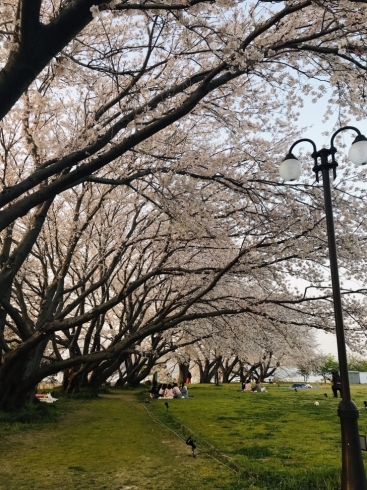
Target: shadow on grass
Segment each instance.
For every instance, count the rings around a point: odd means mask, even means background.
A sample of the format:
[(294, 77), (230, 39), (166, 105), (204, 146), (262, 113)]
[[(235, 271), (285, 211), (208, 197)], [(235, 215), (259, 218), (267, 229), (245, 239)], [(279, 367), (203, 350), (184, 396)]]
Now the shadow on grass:
[(0, 424), (3, 428), (9, 426), (16, 431), (17, 425), (28, 425), (48, 423), (57, 421), (58, 417), (58, 413), (56, 407), (36, 401), (37, 402), (28, 404), (23, 409), (13, 412), (0, 412)]

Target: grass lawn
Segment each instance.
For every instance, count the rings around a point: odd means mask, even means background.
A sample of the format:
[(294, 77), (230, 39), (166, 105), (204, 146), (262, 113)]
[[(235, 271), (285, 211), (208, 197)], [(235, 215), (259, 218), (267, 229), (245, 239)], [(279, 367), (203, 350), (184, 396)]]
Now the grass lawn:
[[(112, 390), (96, 399), (62, 399), (49, 407), (51, 414), (58, 414), (54, 421), (34, 423), (19, 422), (25, 415), (11, 417), (0, 413), (0, 490), (7, 490), (180, 490), (186, 489), (231, 490), (336, 490), (340, 488), (340, 470), (341, 452), (339, 419), (336, 413), (338, 400), (331, 397), (330, 386), (297, 391), (270, 386), (266, 393), (242, 393), (238, 384), (225, 385), (193, 385), (188, 389), (194, 397), (188, 400), (168, 400), (169, 408), (164, 405), (165, 400), (151, 400), (146, 404), (147, 391), (144, 387), (133, 390)], [(361, 434), (367, 434), (367, 412), (362, 404), (367, 397), (367, 386), (352, 385), (352, 398), (360, 409), (359, 427)], [(190, 434), (197, 445), (195, 459), (191, 454), (191, 448), (184, 443)], [(319, 407), (314, 406), (314, 401), (319, 401)]]

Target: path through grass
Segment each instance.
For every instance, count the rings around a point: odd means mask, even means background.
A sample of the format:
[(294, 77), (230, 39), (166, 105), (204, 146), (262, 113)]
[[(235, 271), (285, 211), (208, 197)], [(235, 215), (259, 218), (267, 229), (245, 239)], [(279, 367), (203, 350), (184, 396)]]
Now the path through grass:
[(1, 438), (0, 453), (0, 490), (156, 490), (187, 490), (189, 481), (197, 488), (229, 489), (223, 482), (229, 482), (229, 471), (223, 466), (208, 467), (207, 462), (201, 458), (195, 460), (191, 457), (186, 445), (171, 432), (153, 423), (146, 411), (143, 403), (138, 402), (134, 394), (127, 392), (92, 400), (59, 401), (64, 405), (63, 415), (57, 423), (49, 423), (30, 428), (24, 425), (19, 428), (0, 429)]

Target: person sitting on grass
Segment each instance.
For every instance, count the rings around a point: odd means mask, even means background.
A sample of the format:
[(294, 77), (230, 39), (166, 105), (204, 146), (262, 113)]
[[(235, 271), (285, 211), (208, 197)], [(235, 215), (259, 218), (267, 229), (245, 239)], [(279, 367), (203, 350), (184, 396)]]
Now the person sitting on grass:
[(178, 383), (173, 383), (172, 394), (173, 392), (173, 398), (182, 398), (182, 394), (177, 384)]
[(244, 385), (244, 389), (243, 391), (247, 392), (251, 392), (252, 388), (251, 381), (249, 380), (248, 379)]
[(188, 391), (188, 390), (184, 383), (182, 383), (180, 384), (181, 396), (183, 398), (189, 398)]
[(160, 385), (159, 392), (159, 396), (160, 398), (164, 397), (164, 393), (167, 387), (167, 384), (164, 383)]
[(169, 383), (166, 388), (164, 392), (164, 398), (168, 398), (172, 399), (173, 397), (172, 385)]
[(260, 380), (258, 379), (257, 378), (255, 386), (253, 390), (255, 392), (260, 392), (262, 391), (261, 386)]
[(261, 387), (261, 384), (259, 379), (257, 380), (256, 381), (255, 388), (252, 389), (252, 391), (257, 392), (266, 392), (266, 388), (265, 387)]

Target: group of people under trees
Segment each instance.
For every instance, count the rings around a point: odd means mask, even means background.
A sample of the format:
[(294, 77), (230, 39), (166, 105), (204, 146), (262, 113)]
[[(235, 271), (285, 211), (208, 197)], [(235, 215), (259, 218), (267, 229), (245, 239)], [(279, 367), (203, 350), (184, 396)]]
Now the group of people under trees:
[[(159, 384), (154, 379), (152, 385), (149, 391), (151, 398), (162, 398), (166, 399), (183, 398), (189, 398), (188, 390), (184, 382), (180, 383), (179, 386), (176, 382), (170, 383), (163, 383)], [(242, 383), (242, 391), (247, 392), (265, 392), (266, 388), (261, 386), (261, 383), (259, 379), (255, 380), (248, 379)], [(334, 397), (338, 397), (338, 390), (341, 397), (341, 380), (339, 372), (333, 371), (330, 380)], [(188, 381), (191, 382), (191, 375)]]
[(265, 392), (266, 390), (266, 388), (261, 386), (260, 380), (258, 379), (255, 381), (251, 381), (251, 379), (247, 379), (246, 381), (242, 383), (242, 391), (247, 392)]
[(179, 386), (176, 382), (170, 383), (165, 383), (158, 385), (158, 383), (154, 380), (151, 387), (149, 391), (151, 398), (163, 398), (167, 399), (182, 398), (189, 398), (188, 389), (182, 381)]

